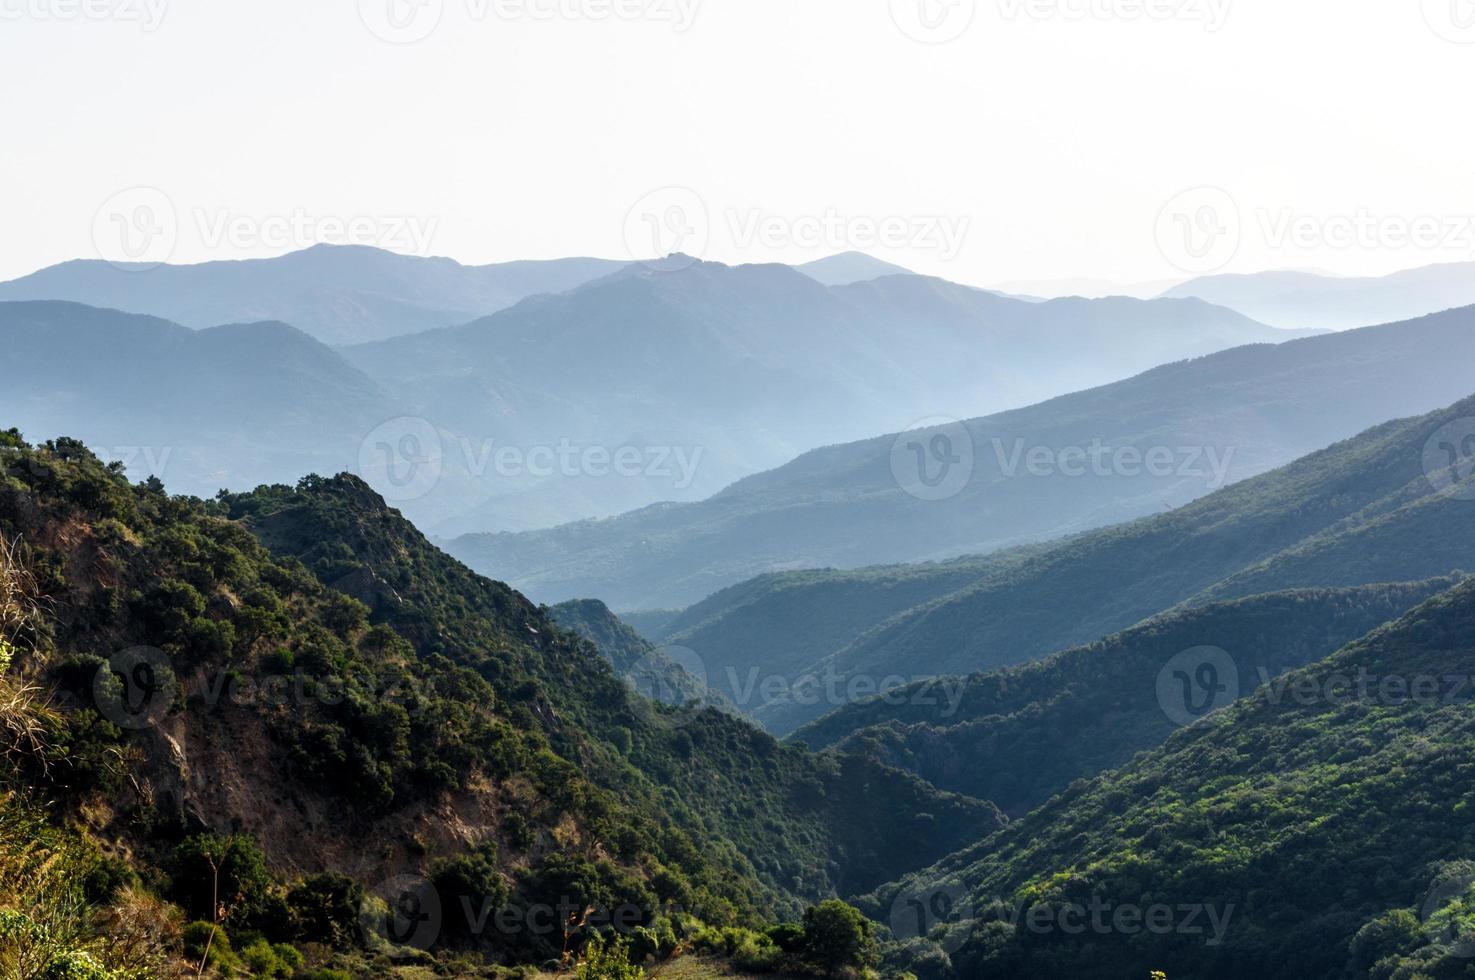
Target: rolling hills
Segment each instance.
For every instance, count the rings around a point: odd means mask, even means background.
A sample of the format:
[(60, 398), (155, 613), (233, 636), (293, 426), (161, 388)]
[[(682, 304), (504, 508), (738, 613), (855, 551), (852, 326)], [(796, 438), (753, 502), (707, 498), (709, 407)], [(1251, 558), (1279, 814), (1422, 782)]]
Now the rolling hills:
[[(953, 594), (899, 614), (830, 655), (787, 676), (944, 676), (1019, 663), (1103, 636), (1174, 607), (1261, 591), (1273, 581), (1276, 589), (1364, 585), (1435, 577), (1475, 566), (1475, 508), (1431, 466), (1425, 452), (1448, 432), (1475, 425), (1475, 397), (1430, 415), (1390, 422), (1270, 473), (1236, 484), (1173, 512), (1081, 536), (983, 578)], [(774, 701), (755, 714), (779, 733), (817, 716), (816, 706)], [(1459, 477), (1469, 477), (1474, 453), (1459, 460)], [(1306, 554), (1338, 554), (1337, 560), (1308, 561)]]
[[(1013, 817), (1022, 816), (1078, 780), (1123, 766), (1138, 753), (1163, 743), (1204, 704), (1250, 694), (1262, 683), (1321, 659), (1459, 582), (1448, 577), (1423, 582), (1335, 589), (1301, 589), (1206, 605), (1164, 614), (1115, 635), (1020, 666), (968, 676), (944, 699), (925, 696), (944, 682), (933, 680), (898, 690), (892, 698), (851, 703), (798, 730), (792, 739), (817, 749), (837, 744), (845, 751), (871, 755), (918, 774), (936, 786), (992, 801)], [(1190, 705), (1173, 686), (1172, 673), (1180, 662), (1190, 671), (1212, 663), (1227, 687), (1214, 700)]]
[[(465, 433), (486, 456), (498, 493), (492, 500), (431, 528), (436, 535), (555, 526), (567, 512), (602, 518), (657, 501), (694, 501), (811, 449), (915, 424), (932, 416), (969, 417), (1120, 378), (1170, 360), (1292, 336), (1196, 301), (1074, 300), (1030, 304), (931, 278), (901, 274), (832, 288), (782, 265), (733, 266), (681, 259), (650, 266), (637, 264), (561, 295), (537, 297), (473, 323), (345, 349), (344, 355), (418, 415), (449, 431)], [(519, 457), (567, 446), (570, 462), (541, 474), (499, 465), (497, 451)], [(591, 448), (602, 459), (624, 450), (645, 462), (618, 475), (582, 462)]]
[[(1265, 472), (1391, 418), (1426, 413), (1470, 394), (1467, 366), (1475, 357), (1475, 307), (1410, 321), (1269, 345), (1247, 346), (1164, 366), (1120, 382), (972, 421), (815, 450), (777, 469), (744, 479), (703, 502), (656, 505), (608, 520), (588, 521), (526, 534), (466, 535), (447, 543), (451, 552), (484, 572), (505, 578), (544, 602), (596, 595), (618, 610), (682, 607), (747, 578), (777, 571), (935, 560), (1069, 535), (1182, 506), (1230, 482)], [(927, 452), (947, 447), (958, 465), (945, 470)], [(945, 477), (941, 499), (919, 479)], [(923, 452), (927, 472), (920, 471), (912, 450)], [(1155, 451), (1161, 460), (1156, 470), (1146, 464)], [(1077, 638), (1083, 642), (1126, 623)]]
[(1473, 710), (1470, 677), (1475, 585), (1467, 582), (1431, 599), (1386, 627), (1193, 725), (1114, 772), (1076, 783), (1032, 813), (917, 877), (879, 891), (866, 906), (883, 918), (898, 896), (944, 894), (954, 899), (950, 920), (911, 949), (938, 976), (1134, 976), (1158, 969), (1175, 978), (1457, 977), (1467, 969), (1475, 824), (1467, 816)]
[[(17, 671), (54, 689), (54, 723), (27, 778), (113, 853), (122, 853), (195, 919), (216, 909), (196, 872), (205, 850), (228, 845), (251, 870), (224, 919), (231, 934), (352, 949), (361, 942), (360, 903), (408, 875), (443, 894), (447, 910), (484, 899), (522, 909), (571, 901), (639, 907), (647, 924), (680, 909), (714, 923), (760, 922), (796, 912), (803, 901), (868, 890), (1003, 824), (992, 805), (938, 792), (914, 776), (856, 757), (820, 756), (790, 748), (721, 711), (668, 708), (643, 699), (618, 678), (594, 648), (507, 587), (481, 578), (440, 552), (356, 477), (318, 478), (205, 500), (166, 496), (156, 485), (133, 485), (73, 440), (30, 446), (13, 431), (0, 435), (0, 526), (44, 596), (17, 642)], [(527, 962), (557, 954), (558, 938), (525, 930), (463, 933), (449, 914), (421, 948), (469, 947)], [(341, 897), (305, 920), (295, 917), (331, 893)]]
[(70, 261), (0, 285), (0, 301), (61, 300), (155, 316), (198, 329), (220, 324), (274, 320), (289, 323), (326, 344), (360, 343), (462, 323), (512, 305), (531, 294), (563, 291), (618, 269), (620, 262), (581, 258), (466, 266), (451, 259), (403, 255), (372, 247), (317, 245), (274, 258), (208, 262), (192, 265), (133, 265), (96, 260)]
[(1275, 272), (1205, 276), (1171, 287), (1160, 295), (1167, 297), (1194, 297), (1238, 311), (1257, 320), (1279, 326), (1341, 330), (1378, 322), (1391, 322), (1475, 303), (1475, 262), (1439, 264), (1406, 270), (1382, 277), (1337, 277), (1301, 272)]

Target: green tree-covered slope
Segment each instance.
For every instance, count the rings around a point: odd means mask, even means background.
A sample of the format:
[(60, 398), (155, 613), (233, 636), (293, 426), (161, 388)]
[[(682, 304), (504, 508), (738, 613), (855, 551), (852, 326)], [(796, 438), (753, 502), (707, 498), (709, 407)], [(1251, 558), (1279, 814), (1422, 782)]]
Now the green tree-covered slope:
[(1176, 978), (1465, 977), (1475, 928), (1469, 896), (1475, 835), (1469, 792), (1475, 784), (1475, 583), (1466, 582), (1432, 599), (1393, 624), (1182, 731), (1119, 770), (1076, 783), (1035, 812), (905, 884), (881, 889), (868, 906), (882, 916), (900, 894), (941, 894), (956, 898), (952, 933), (943, 925), (935, 948), (915, 943), (911, 954), (937, 971), (961, 977), (1142, 976), (1157, 968)]
[[(180, 852), (201, 834), (238, 835), (259, 849), (281, 890), (321, 872), (345, 875), (360, 889), (403, 873), (445, 883), (447, 910), (460, 898), (504, 901), (522, 908), (569, 899), (698, 910), (709, 921), (759, 921), (835, 893), (852, 894), (927, 862), (1001, 823), (991, 805), (937, 792), (919, 778), (863, 760), (802, 753), (721, 712), (668, 709), (636, 695), (590, 646), (507, 587), (481, 578), (439, 552), (356, 478), (319, 479), (206, 501), (166, 496), (157, 486), (133, 485), (74, 441), (30, 447), (14, 432), (0, 436), (0, 536), (15, 541), (49, 601), (40, 631), (17, 657), (19, 670), (54, 688), (59, 717), (46, 784), (72, 816), (85, 815), (94, 832), (170, 880), (159, 886), (188, 907), (200, 900), (198, 873), (179, 870)], [(448, 912), (439, 943), (467, 942), (518, 958), (548, 955), (547, 936), (458, 933)], [(232, 912), (232, 927), (268, 934), (289, 932), (265, 899)]]
[(1275, 593), (1165, 614), (1118, 634), (1028, 664), (960, 678), (926, 682), (900, 690), (893, 699), (856, 702), (798, 730), (793, 738), (816, 748), (838, 743), (844, 750), (871, 754), (924, 776), (935, 785), (993, 801), (1011, 815), (1022, 816), (1073, 782), (1125, 764), (1137, 753), (1161, 744), (1200, 709), (1222, 702), (1197, 696), (1188, 704), (1171, 674), (1177, 669), (1191, 673), (1203, 662), (1223, 669), (1224, 697), (1249, 696), (1260, 684), (1326, 656), (1456, 583), (1445, 578), (1419, 583)]

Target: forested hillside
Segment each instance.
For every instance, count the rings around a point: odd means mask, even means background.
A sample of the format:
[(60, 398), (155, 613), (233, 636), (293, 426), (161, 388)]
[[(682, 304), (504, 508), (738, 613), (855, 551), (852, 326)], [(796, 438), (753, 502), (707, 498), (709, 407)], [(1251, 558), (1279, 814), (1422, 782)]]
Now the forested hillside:
[[(1417, 583), (1275, 593), (1164, 614), (1122, 633), (1021, 666), (976, 674), (965, 679), (927, 681), (899, 690), (893, 698), (852, 703), (796, 731), (792, 740), (817, 748), (839, 743), (845, 750), (872, 755), (921, 775), (937, 786), (991, 800), (1012, 816), (1021, 816), (1078, 780), (1124, 765), (1138, 752), (1155, 747), (1203, 710), (1252, 693), (1261, 685), (1326, 656), (1456, 583), (1452, 578)], [(1180, 671), (1192, 680), (1204, 664), (1214, 667), (1225, 689), (1209, 700), (1190, 688), (1191, 699), (1182, 693), (1175, 674)]]
[[(956, 674), (1018, 663), (1115, 632), (1182, 603), (1296, 587), (1358, 585), (1433, 577), (1475, 567), (1475, 513), (1460, 487), (1450, 487), (1450, 470), (1467, 479), (1475, 455), (1450, 457), (1436, 445), (1475, 416), (1475, 398), (1428, 415), (1387, 423), (1273, 472), (1239, 483), (1173, 512), (1081, 536), (975, 582), (956, 593), (895, 616), (832, 655), (797, 672), (841, 677)], [(784, 732), (821, 714), (815, 705), (768, 705), (764, 720), (771, 730)]]
[[(56, 691), (43, 748), (17, 777), (57, 795), (57, 819), (84, 820), (90, 837), (129, 859), (130, 874), (194, 919), (214, 919), (200, 868), (228, 856), (242, 896), (226, 904), (223, 933), (282, 944), (323, 943), (362, 957), (358, 896), (406, 873), (429, 882), (450, 908), (463, 898), (522, 910), (565, 902), (634, 905), (650, 925), (680, 909), (712, 923), (761, 923), (822, 898), (867, 890), (1001, 825), (991, 805), (937, 792), (915, 777), (856, 758), (819, 757), (788, 747), (719, 711), (665, 708), (638, 696), (593, 649), (510, 589), (479, 577), (437, 551), (358, 479), (318, 479), (205, 501), (167, 496), (155, 485), (132, 485), (74, 441), (31, 447), (13, 432), (3, 436), (0, 530), (44, 596), (16, 657), (18, 672)], [(465, 930), (449, 912), (428, 947), (477, 949), (522, 960), (557, 956), (564, 936)], [(338, 896), (331, 915), (302, 906), (327, 892)], [(95, 900), (116, 898), (117, 886), (105, 885)]]
[(898, 893), (956, 895), (952, 922), (913, 950), (941, 977), (1142, 976), (1159, 969), (1171, 977), (1295, 980), (1305, 977), (1466, 977), (1472, 920), (1475, 825), (1468, 817), (1475, 707), (1470, 680), (1475, 654), (1475, 586), (1468, 582), (1439, 595), (1391, 625), (1172, 736), (1167, 743), (1113, 772), (1079, 783), (1013, 825), (905, 884), (880, 890), (868, 907), (882, 915)]

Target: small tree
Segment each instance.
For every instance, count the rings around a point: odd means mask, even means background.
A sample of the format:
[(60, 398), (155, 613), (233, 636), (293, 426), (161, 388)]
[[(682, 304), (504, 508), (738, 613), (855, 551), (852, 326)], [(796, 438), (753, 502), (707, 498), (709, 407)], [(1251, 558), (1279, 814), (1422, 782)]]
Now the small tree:
[(608, 940), (595, 935), (586, 947), (583, 958), (574, 971), (575, 980), (645, 980), (645, 971), (629, 962), (629, 944), (627, 940), (612, 938)]
[(837, 976), (848, 970), (860, 971), (874, 963), (877, 951), (874, 924), (856, 909), (842, 901), (831, 899), (807, 910), (804, 916), (804, 947), (806, 959), (829, 976)]

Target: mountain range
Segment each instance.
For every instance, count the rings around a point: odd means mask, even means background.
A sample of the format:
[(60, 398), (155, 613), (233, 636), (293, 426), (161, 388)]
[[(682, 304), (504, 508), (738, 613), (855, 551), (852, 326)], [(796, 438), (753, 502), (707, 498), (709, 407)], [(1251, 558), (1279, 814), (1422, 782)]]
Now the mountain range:
[(1156, 970), (1173, 977), (1459, 977), (1468, 970), (1475, 830), (1468, 818), (1471, 629), (1475, 626), (1475, 584), (1464, 583), (1430, 599), (1400, 619), (1212, 714), (1115, 770), (1075, 782), (1027, 816), (920, 874), (881, 889), (861, 904), (877, 917), (922, 898), (947, 896), (931, 933), (913, 940), (906, 959), (952, 976), (1140, 976)]
[[(806, 593), (798, 583), (777, 582), (756, 602), (723, 601), (670, 641), (689, 645), (708, 659), (709, 678), (763, 676), (777, 676), (776, 694), (739, 705), (772, 730), (783, 734), (842, 705), (833, 698), (800, 697), (806, 686), (823, 678), (826, 690), (846, 691), (862, 680), (873, 689), (883, 678), (920, 679), (1018, 664), (1116, 632), (1174, 608), (1301, 588), (1344, 587), (1422, 580), (1475, 568), (1475, 509), (1448, 485), (1444, 444), (1460, 448), (1464, 433), (1475, 433), (1474, 397), (1432, 414), (1385, 424), (1269, 473), (1235, 484), (1172, 512), (1070, 538), (1034, 552), (996, 554), (977, 579), (943, 595), (945, 564), (914, 571), (882, 569), (816, 590), (828, 607), (811, 627), (793, 601)], [(920, 601), (877, 622), (858, 615), (854, 629), (825, 628), (846, 610), (885, 604), (876, 593), (920, 582)], [(1474, 440), (1456, 463), (1461, 480), (1475, 463)]]
[[(305, 471), (357, 471), (425, 527), (438, 533), (546, 527), (578, 518), (611, 515), (670, 498), (698, 499), (815, 446), (855, 438), (934, 414), (965, 415), (1127, 375), (1160, 360), (1290, 335), (1196, 301), (1026, 304), (937, 280), (901, 274), (849, 286), (827, 287), (787, 267), (674, 262), (629, 265), (564, 293), (534, 297), (485, 319), (374, 343), (331, 348), (280, 322), (203, 329), (200, 344), (179, 324), (165, 341), (159, 319), (51, 301), (0, 303), (0, 329), (28, 375), (0, 399), (13, 421), (37, 438), (70, 433), (100, 447), (148, 447), (157, 459), (130, 462), (133, 475), (159, 474), (172, 489), (201, 495), (294, 478)], [(262, 265), (230, 265), (232, 276), (256, 269), (388, 263), (383, 283), (444, 267), (368, 250), (314, 249)], [(204, 267), (172, 267), (160, 282), (182, 282), (179, 303), (202, 294), (190, 282)], [(205, 396), (218, 390), (230, 397), (223, 405)], [(456, 283), (471, 274), (452, 263)], [(51, 276), (30, 284), (45, 293)]]
[[(448, 542), (447, 549), (486, 574), (500, 576), (544, 602), (597, 595), (619, 610), (680, 608), (732, 584), (773, 571), (934, 560), (1056, 538), (1180, 506), (1235, 481), (1267, 471), (1390, 418), (1423, 414), (1471, 393), (1467, 366), (1475, 356), (1475, 307), (1404, 322), (1269, 345), (1246, 346), (1156, 368), (1132, 378), (997, 415), (814, 450), (777, 469), (744, 479), (702, 502), (657, 505), (607, 520), (588, 521), (531, 533), (465, 536)], [(925, 481), (947, 477), (935, 490)]]
[(1406, 270), (1380, 277), (1339, 277), (1307, 272), (1279, 271), (1254, 274), (1230, 274), (1202, 277), (1171, 287), (1159, 295), (1166, 297), (1192, 297), (1233, 309), (1262, 322), (1287, 327), (1341, 330), (1378, 322), (1392, 322), (1443, 310), (1475, 304), (1475, 262), (1438, 264)]
[(318, 245), (273, 258), (207, 262), (193, 265), (133, 264), (94, 260), (72, 260), (0, 285), (0, 301), (61, 300), (155, 316), (194, 328), (266, 320), (286, 322), (329, 345), (376, 340), (464, 322), (503, 309), (533, 294), (566, 290), (620, 268), (621, 262), (581, 258), (466, 266), (451, 259), (402, 255), (371, 247)]

